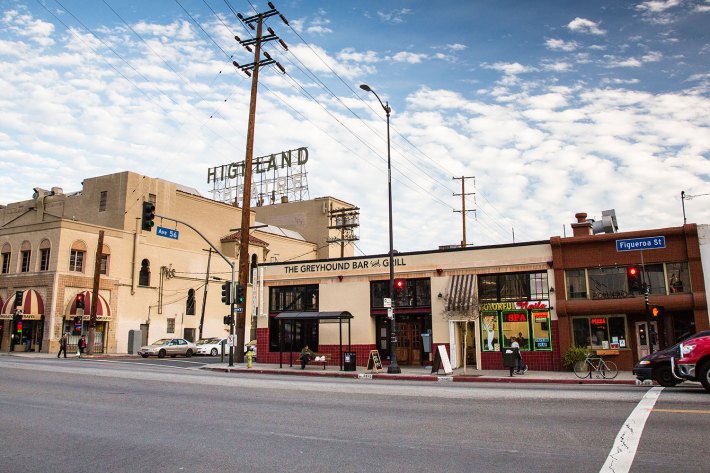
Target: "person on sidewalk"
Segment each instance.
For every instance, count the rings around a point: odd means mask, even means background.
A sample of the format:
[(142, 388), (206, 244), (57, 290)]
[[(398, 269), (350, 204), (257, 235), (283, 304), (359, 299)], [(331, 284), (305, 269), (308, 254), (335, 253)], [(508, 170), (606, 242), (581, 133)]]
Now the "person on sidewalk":
[(67, 357), (66, 353), (67, 347), (68, 342), (69, 332), (65, 332), (62, 336), (59, 341), (59, 352), (56, 358), (59, 358), (63, 351), (65, 359)]
[(512, 337), (511, 348), (517, 348), (516, 365), (516, 369), (515, 374), (524, 374), (527, 370), (527, 366), (524, 364), (521, 352), (520, 351), (520, 346), (518, 340), (514, 337)]
[(86, 340), (84, 335), (83, 334), (78, 342), (78, 357), (81, 358), (87, 345)]
[(306, 364), (313, 358), (313, 352), (309, 349), (308, 345), (305, 345), (303, 349), (301, 350), (299, 360), (301, 361), (301, 365), (302, 369), (305, 369)]

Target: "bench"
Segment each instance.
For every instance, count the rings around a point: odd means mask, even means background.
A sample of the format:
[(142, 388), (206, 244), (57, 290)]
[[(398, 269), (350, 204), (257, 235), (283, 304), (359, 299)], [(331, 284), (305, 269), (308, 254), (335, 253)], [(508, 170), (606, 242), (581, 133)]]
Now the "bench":
[[(309, 364), (322, 364), (323, 366), (323, 370), (325, 370), (326, 366), (331, 360), (331, 355), (327, 354), (318, 354), (314, 353), (312, 358), (306, 363)], [(318, 356), (318, 360), (314, 359)]]

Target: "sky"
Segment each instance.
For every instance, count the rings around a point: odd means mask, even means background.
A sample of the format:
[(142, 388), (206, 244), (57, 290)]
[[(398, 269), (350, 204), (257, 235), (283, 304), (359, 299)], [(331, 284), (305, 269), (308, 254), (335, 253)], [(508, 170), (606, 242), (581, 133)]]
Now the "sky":
[[(262, 156), (307, 146), (308, 197), (332, 196), (359, 207), (361, 216), (355, 255), (388, 253), (387, 121), (385, 111), (374, 95), (359, 88), (366, 83), (391, 110), (390, 127), (394, 250), (417, 251), (462, 243), (462, 215), (466, 216), (466, 244), (478, 246), (544, 240), (554, 235), (569, 236), (578, 211), (598, 221), (603, 210), (615, 209), (620, 232), (683, 225), (683, 205), (688, 223), (710, 224), (710, 0), (604, 1), (600, 0), (470, 1), (281, 0), (273, 3), (289, 24), (275, 14), (264, 21), (289, 49), (272, 40), (263, 47), (285, 70), (284, 74), (273, 64), (260, 67), (253, 155)], [(21, 0), (0, 1), (0, 205), (31, 198), (34, 187), (80, 191), (83, 178), (130, 171), (190, 186), (210, 198), (207, 169), (245, 159), (251, 79), (231, 63), (251, 64), (255, 57), (233, 38), (250, 39), (256, 34), (238, 19), (271, 10), (266, 3), (243, 0)]]

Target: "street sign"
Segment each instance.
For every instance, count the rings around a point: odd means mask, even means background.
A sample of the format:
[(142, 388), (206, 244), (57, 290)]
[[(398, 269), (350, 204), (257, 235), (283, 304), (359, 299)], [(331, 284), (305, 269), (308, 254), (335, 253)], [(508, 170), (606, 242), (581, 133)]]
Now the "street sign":
[(393, 319), (393, 310), (391, 307), (387, 309), (387, 316), (389, 319)]
[(383, 302), (384, 300), (383, 307), (387, 308), (391, 308), (392, 306), (392, 302), (391, 298), (385, 298), (384, 297)]
[(227, 346), (234, 346), (234, 335), (228, 335), (227, 340)]
[(177, 240), (179, 237), (179, 231), (159, 226), (160, 227), (157, 227), (156, 233), (159, 237), (160, 236)]
[(237, 313), (241, 313), (243, 312), (243, 308), (241, 307), (237, 307), (236, 310)]
[(661, 249), (666, 247), (665, 236), (655, 236), (653, 237), (648, 237), (628, 239), (616, 240), (616, 248), (617, 252), (626, 251), (633, 251), (651, 249)]

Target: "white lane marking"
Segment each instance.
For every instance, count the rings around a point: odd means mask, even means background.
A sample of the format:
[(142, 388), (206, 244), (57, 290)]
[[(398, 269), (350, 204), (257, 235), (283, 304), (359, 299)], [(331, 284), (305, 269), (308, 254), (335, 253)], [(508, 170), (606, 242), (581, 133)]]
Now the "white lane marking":
[(599, 473), (615, 472), (613, 473), (627, 473), (631, 468), (644, 427), (647, 419), (663, 389), (662, 387), (654, 387), (647, 392), (626, 420), (616, 437), (615, 442), (610, 451), (606, 461)]

